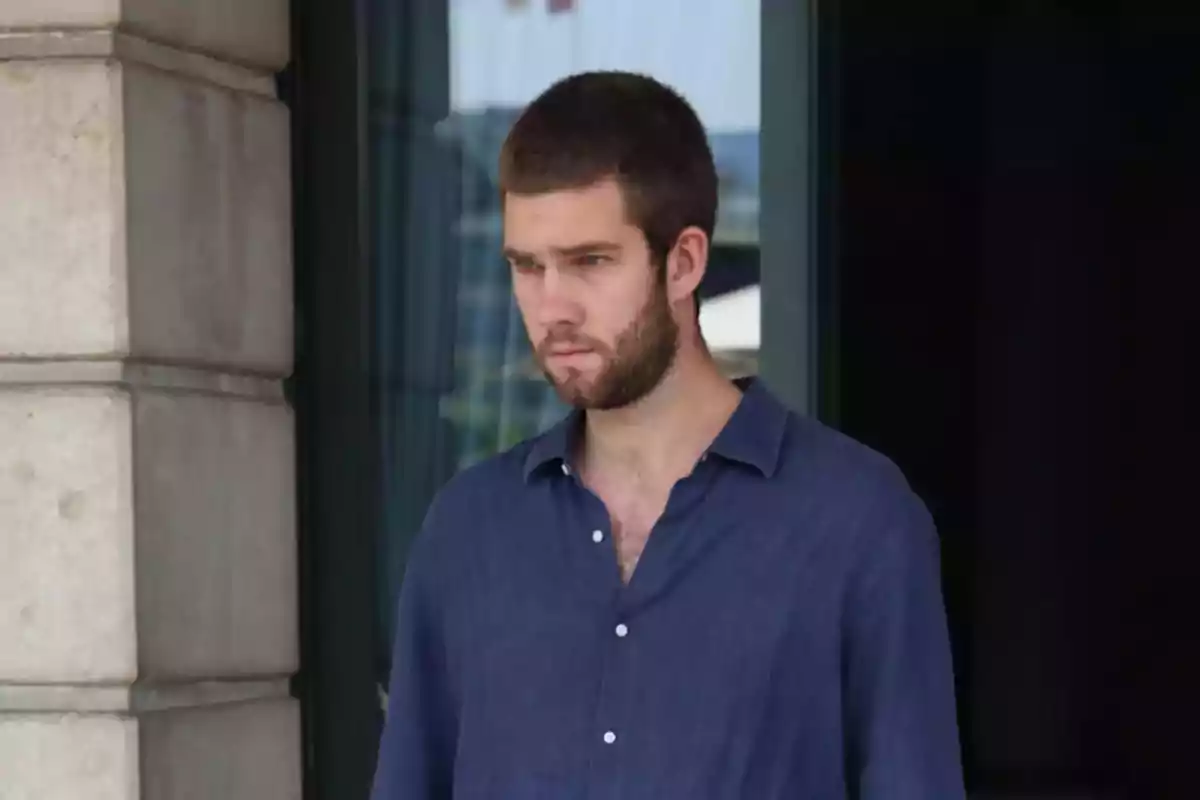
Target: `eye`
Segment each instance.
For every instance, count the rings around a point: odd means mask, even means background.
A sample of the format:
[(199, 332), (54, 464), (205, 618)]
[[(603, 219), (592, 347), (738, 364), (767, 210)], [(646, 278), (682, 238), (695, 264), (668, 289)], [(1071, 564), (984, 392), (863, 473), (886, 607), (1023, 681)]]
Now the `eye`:
[(597, 253), (586, 253), (576, 257), (573, 262), (576, 266), (587, 267), (596, 266), (610, 262), (611, 258), (605, 255)]
[(513, 271), (525, 274), (540, 271), (543, 265), (532, 259), (525, 259), (510, 259), (509, 263)]

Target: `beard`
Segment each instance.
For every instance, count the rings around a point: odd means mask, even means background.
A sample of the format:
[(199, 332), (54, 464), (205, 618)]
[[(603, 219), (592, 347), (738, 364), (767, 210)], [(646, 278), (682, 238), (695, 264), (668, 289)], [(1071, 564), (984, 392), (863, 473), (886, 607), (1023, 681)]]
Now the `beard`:
[[(546, 378), (553, 386), (562, 401), (578, 409), (609, 410), (623, 408), (639, 401), (659, 385), (672, 365), (678, 348), (679, 329), (671, 313), (664, 280), (655, 280), (653, 289), (645, 304), (631, 324), (618, 335), (612, 346), (582, 335), (571, 329), (556, 329), (551, 331), (537, 348), (536, 357)], [(549, 352), (553, 347), (569, 345), (591, 349), (604, 360), (595, 378), (586, 378), (579, 369), (569, 369), (561, 376), (555, 376), (547, 367)]]

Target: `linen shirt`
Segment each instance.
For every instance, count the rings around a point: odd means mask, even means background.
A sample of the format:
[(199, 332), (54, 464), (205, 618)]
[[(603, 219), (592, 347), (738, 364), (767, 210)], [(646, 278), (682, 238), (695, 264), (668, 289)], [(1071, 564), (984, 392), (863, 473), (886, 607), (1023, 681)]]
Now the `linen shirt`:
[(946, 624), (939, 580), (937, 538), (929, 515), (891, 462), (821, 424), (790, 412), (757, 380), (744, 384), (741, 404), (690, 475), (675, 485), (628, 585), (621, 582), (608, 511), (571, 470), (570, 454), (584, 417), (577, 412), (543, 435), (458, 475), (436, 497), (413, 549), (401, 595), (387, 712), (372, 799), (378, 800), (952, 800), (964, 798)]

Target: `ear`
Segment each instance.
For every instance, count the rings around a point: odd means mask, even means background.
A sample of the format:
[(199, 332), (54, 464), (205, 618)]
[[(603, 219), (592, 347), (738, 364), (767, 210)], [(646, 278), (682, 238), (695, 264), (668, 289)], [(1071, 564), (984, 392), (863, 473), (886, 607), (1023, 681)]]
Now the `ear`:
[(681, 232), (667, 258), (667, 287), (668, 299), (672, 305), (684, 299), (690, 300), (697, 290), (706, 272), (709, 253), (709, 243), (708, 236), (696, 226), (686, 228)]

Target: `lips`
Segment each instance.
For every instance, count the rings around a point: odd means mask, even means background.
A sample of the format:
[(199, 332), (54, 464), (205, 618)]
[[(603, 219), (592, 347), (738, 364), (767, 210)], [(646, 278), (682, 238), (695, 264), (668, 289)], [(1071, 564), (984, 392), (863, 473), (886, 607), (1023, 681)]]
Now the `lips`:
[(578, 339), (552, 337), (542, 343), (539, 349), (543, 357), (560, 357), (582, 355), (594, 352), (596, 348)]

